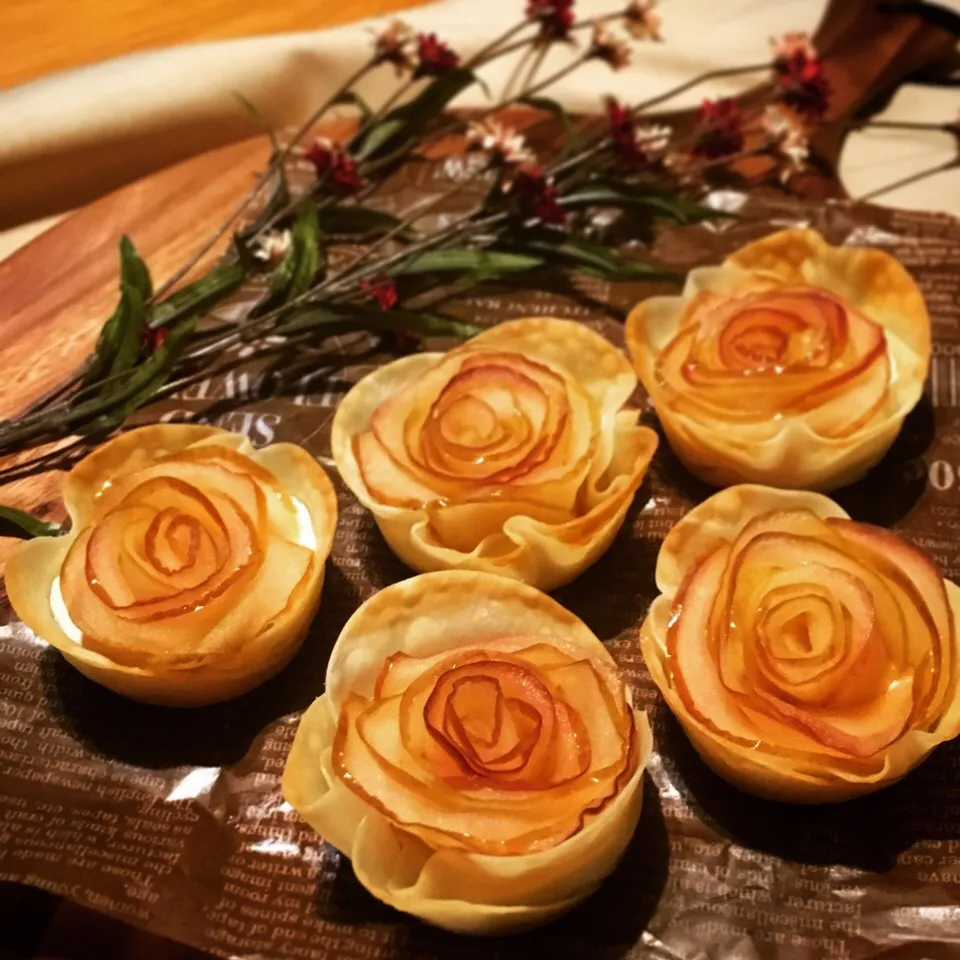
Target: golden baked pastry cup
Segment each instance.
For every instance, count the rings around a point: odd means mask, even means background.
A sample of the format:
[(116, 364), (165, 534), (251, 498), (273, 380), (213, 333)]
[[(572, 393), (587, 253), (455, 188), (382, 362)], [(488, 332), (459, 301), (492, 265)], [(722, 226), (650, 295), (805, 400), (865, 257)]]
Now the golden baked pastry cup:
[[(639, 412), (624, 406), (636, 387), (636, 376), (624, 356), (596, 332), (576, 322), (547, 318), (529, 318), (506, 322), (486, 331), (449, 354), (426, 353), (401, 358), (371, 373), (354, 386), (337, 409), (332, 432), (332, 453), (345, 483), (372, 514), (390, 548), (408, 565), (419, 572), (462, 569), (502, 574), (548, 591), (572, 579), (597, 560), (611, 544), (644, 477), (657, 443), (656, 433), (638, 424)], [(525, 377), (533, 365), (552, 379), (562, 378), (570, 403), (570, 421), (584, 438), (583, 449), (558, 466), (559, 480), (524, 488), (522, 478), (504, 480), (488, 485), (432, 474), (415, 467), (419, 487), (406, 495), (411, 475), (386, 457), (381, 489), (373, 489), (358, 456), (358, 439), (372, 436), (371, 424), (384, 402), (423, 391), (426, 404), (457, 376), (459, 361), (506, 354), (523, 357)], [(420, 443), (417, 431), (408, 442)]]
[[(255, 450), (244, 437), (211, 427), (162, 424), (131, 430), (104, 444), (75, 466), (64, 480), (63, 497), (71, 522), (69, 533), (56, 538), (40, 538), (19, 544), (8, 558), (5, 574), (7, 592), (18, 616), (41, 638), (59, 650), (65, 659), (91, 680), (131, 699), (171, 706), (196, 706), (233, 698), (257, 686), (283, 668), (300, 647), (318, 605), (337, 518), (337, 500), (331, 482), (314, 458), (293, 444), (277, 444)], [(152, 621), (150, 644), (138, 648), (133, 627), (92, 640), (73, 624), (60, 580), (64, 564), (78, 540), (90, 534), (118, 504), (119, 492), (136, 486), (140, 477), (154, 482), (176, 472), (181, 459), (199, 458), (208, 467), (211, 457), (221, 457), (249, 491), (253, 485), (264, 484), (267, 515), (262, 535), (270, 541), (297, 537), (298, 515), (291, 515), (292, 501), (282, 506), (280, 491), (300, 502), (308, 520), (313, 547), (287, 550), (302, 557), (303, 573), (288, 596), (279, 599), (275, 616), (248, 609), (258, 595), (265, 566), (256, 577), (243, 577), (213, 598), (232, 619), (232, 626), (224, 630), (224, 620), (193, 629), (185, 620), (192, 612)], [(194, 500), (223, 493), (201, 488)]]
[[(957, 689), (960, 660), (960, 587), (941, 579), (932, 563), (913, 546), (882, 530), (876, 552), (886, 554), (881, 566), (901, 554), (908, 559), (906, 570), (919, 571), (932, 595), (941, 595), (934, 605), (942, 603), (942, 695), (935, 713), (919, 726), (906, 725), (892, 741), (872, 754), (853, 755), (817, 741), (801, 731), (782, 740), (745, 737), (728, 722), (721, 722), (713, 705), (717, 700), (692, 702), (693, 695), (669, 635), (683, 612), (686, 592), (694, 575), (716, 550), (736, 543), (741, 533), (760, 518), (769, 517), (759, 535), (768, 537), (779, 529), (780, 519), (794, 511), (804, 511), (843, 530), (850, 519), (838, 505), (824, 495), (743, 484), (719, 492), (689, 512), (666, 536), (657, 560), (656, 579), (659, 592), (641, 628), (640, 644), (647, 667), (666, 701), (704, 762), (723, 778), (744, 791), (770, 799), (801, 803), (822, 803), (850, 799), (890, 785), (921, 763), (937, 745), (960, 734), (960, 693)], [(705, 634), (697, 655), (708, 665), (716, 662)], [(846, 685), (847, 694), (856, 694), (857, 674), (849, 672), (837, 679)], [(755, 712), (758, 706), (748, 693), (740, 693), (735, 703)], [(816, 718), (817, 708), (798, 700), (793, 703), (807, 709)], [(755, 585), (759, 596), (773, 583)], [(877, 529), (854, 524), (854, 528), (876, 533)], [(840, 566), (830, 577), (845, 577)], [(723, 687), (717, 687), (717, 697), (728, 696)]]
[[(811, 229), (789, 229), (768, 236), (739, 250), (720, 265), (691, 270), (682, 295), (654, 297), (639, 303), (627, 318), (626, 343), (637, 372), (651, 398), (672, 449), (691, 472), (711, 485), (724, 486), (747, 482), (789, 488), (829, 491), (858, 480), (884, 456), (898, 435), (905, 418), (920, 400), (931, 357), (930, 322), (922, 295), (908, 272), (896, 259), (881, 250), (865, 247), (833, 247)], [(861, 427), (844, 436), (831, 436), (812, 426), (810, 412), (787, 413), (775, 419), (739, 423), (736, 418), (699, 418), (676, 408), (660, 386), (657, 373), (657, 360), (704, 294), (730, 298), (755, 290), (781, 291), (811, 287), (828, 292), (884, 329), (891, 372), (883, 407)]]
[[(602, 670), (615, 671), (615, 666), (601, 643), (582, 622), (540, 591), (499, 576), (464, 571), (448, 571), (417, 576), (384, 589), (362, 605), (345, 626), (330, 658), (325, 692), (302, 716), (283, 776), (283, 796), (315, 830), (350, 859), (359, 881), (382, 902), (453, 932), (484, 935), (514, 932), (547, 922), (576, 905), (596, 889), (620, 859), (634, 831), (641, 810), (643, 772), (652, 744), (646, 714), (624, 702), (634, 724), (633, 765), (619, 791), (567, 839), (525, 855), (494, 855), (472, 851), (469, 840), (399, 822), (362, 792), (348, 787), (338, 772), (338, 730), (344, 706), (354, 696), (376, 698), (385, 664), (392, 658), (432, 658), (462, 655), (467, 663), (471, 651), (519, 637), (525, 643), (558, 643), (574, 657), (587, 658)], [(503, 802), (504, 794), (491, 791), (491, 803)]]

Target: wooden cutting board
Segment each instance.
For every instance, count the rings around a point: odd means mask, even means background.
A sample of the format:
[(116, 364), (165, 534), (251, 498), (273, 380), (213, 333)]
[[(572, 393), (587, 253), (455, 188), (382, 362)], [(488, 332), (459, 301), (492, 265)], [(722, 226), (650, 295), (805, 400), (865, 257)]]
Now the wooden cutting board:
[[(129, 235), (147, 262), (157, 285), (173, 272), (205, 241), (253, 186), (269, 155), (269, 145), (264, 137), (232, 145), (195, 158), (127, 186), (69, 216), (0, 263), (0, 393), (0, 419), (12, 416), (74, 372), (90, 353), (102, 324), (117, 302), (118, 242), (123, 233)], [(28, 510), (57, 497), (59, 474), (50, 473), (7, 485), (0, 490), (0, 503)], [(209, 254), (211, 259), (221, 254), (229, 241), (228, 236)], [(0, 537), (0, 557), (5, 545)]]

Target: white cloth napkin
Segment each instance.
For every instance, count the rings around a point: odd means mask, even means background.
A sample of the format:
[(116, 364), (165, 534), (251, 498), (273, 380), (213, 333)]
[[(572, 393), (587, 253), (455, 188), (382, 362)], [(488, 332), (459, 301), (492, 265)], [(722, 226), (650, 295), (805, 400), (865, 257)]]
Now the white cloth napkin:
[[(297, 123), (368, 56), (372, 31), (387, 22), (384, 18), (330, 30), (180, 46), (121, 58), (44, 79), (0, 93), (0, 226), (12, 226), (76, 206), (136, 178), (197, 153), (259, 133), (257, 124), (235, 95), (247, 97), (275, 129)], [(596, 110), (608, 92), (633, 102), (658, 94), (711, 69), (767, 61), (770, 37), (792, 30), (815, 31), (827, 0), (664, 0), (656, 11), (662, 15), (665, 43), (638, 43), (630, 66), (616, 74), (600, 63), (587, 65), (551, 89), (550, 94), (573, 110)], [(887, 130), (851, 136), (839, 172), (854, 197), (928, 167), (947, 147), (943, 135)], [(437, 33), (465, 58), (521, 17), (525, 0), (445, 0), (402, 14), (414, 28)], [(883, 196), (880, 202), (906, 207), (944, 210), (960, 215), (960, 174), (955, 170)], [(960, 108), (960, 91), (932, 95), (923, 88), (905, 88), (888, 109), (886, 116), (947, 120)], [(671, 109), (693, 106), (705, 96), (734, 95), (755, 84), (763, 75), (748, 75), (707, 83), (663, 105)], [(374, 106), (395, 88), (392, 69), (386, 65), (364, 80), (360, 91)], [(618, 0), (577, 0), (581, 16), (607, 12), (619, 6)], [(513, 65), (507, 58), (490, 66), (483, 76), (497, 89)], [(552, 52), (541, 75), (558, 68), (572, 53), (561, 46)], [(456, 102), (462, 106), (480, 105), (484, 94), (474, 87)], [(17, 232), (15, 243), (37, 231), (31, 226)], [(0, 238), (0, 258), (12, 244)]]
[[(384, 18), (334, 29), (182, 46), (128, 56), (33, 82), (0, 94), (0, 226), (8, 226), (71, 207), (178, 160), (261, 132), (235, 94), (246, 96), (275, 129), (300, 121), (369, 56), (372, 30), (386, 23)], [(634, 101), (663, 91), (709, 69), (767, 61), (770, 37), (787, 29), (814, 30), (826, 0), (666, 0), (660, 6), (666, 43), (639, 43), (630, 66), (614, 75), (603, 63), (588, 64), (549, 92), (572, 109), (596, 110), (607, 92)], [(446, 0), (403, 13), (403, 19), (419, 30), (435, 32), (465, 58), (522, 17), (525, 0)], [(706, 95), (736, 94), (756, 82), (761, 74), (720, 81), (671, 101), (670, 108), (693, 105)], [(360, 91), (374, 106), (395, 88), (393, 70), (386, 65), (364, 81)], [(577, 11), (584, 16), (618, 9), (622, 0), (578, 0)], [(483, 75), (492, 84), (502, 84), (515, 61), (508, 57), (492, 65)], [(554, 49), (542, 75), (562, 64), (572, 53), (561, 45)], [(484, 94), (472, 87), (457, 103), (464, 106), (480, 105)]]

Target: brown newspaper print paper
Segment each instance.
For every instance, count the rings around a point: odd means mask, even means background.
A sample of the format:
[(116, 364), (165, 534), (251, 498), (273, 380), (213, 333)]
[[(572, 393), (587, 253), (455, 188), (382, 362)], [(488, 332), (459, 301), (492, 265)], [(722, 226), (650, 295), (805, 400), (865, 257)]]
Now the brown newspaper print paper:
[[(637, 648), (638, 627), (656, 591), (652, 574), (660, 541), (678, 517), (711, 492), (684, 471), (664, 443), (619, 537), (604, 559), (555, 596), (584, 620), (611, 649), (652, 718), (657, 750), (650, 764), (641, 825), (620, 867), (585, 905), (547, 928), (509, 939), (471, 940), (440, 932), (379, 904), (359, 886), (346, 859), (301, 823), (279, 794), (280, 775), (301, 711), (322, 692), (327, 655), (348, 616), (378, 589), (412, 574), (386, 548), (372, 520), (339, 483), (341, 517), (320, 610), (303, 650), (281, 675), (238, 701), (182, 712), (131, 703), (87, 681), (4, 610), (0, 637), (0, 879), (27, 883), (226, 958), (326, 960), (569, 957), (680, 960), (782, 960), (813, 958), (960, 958), (960, 744), (948, 744), (901, 784), (866, 799), (816, 809), (763, 802), (735, 791), (705, 768), (658, 697)], [(814, 225), (833, 243), (870, 244), (894, 253), (921, 281), (934, 321), (934, 358), (927, 393), (888, 457), (864, 481), (837, 496), (856, 519), (894, 527), (933, 554), (946, 575), (960, 579), (960, 227), (948, 218), (838, 205), (817, 206), (717, 192), (711, 200), (746, 216), (742, 219), (666, 231), (656, 241), (654, 254), (680, 271), (718, 260), (745, 242), (789, 224)], [(170, 420), (194, 415), (249, 436), (256, 446), (279, 440), (301, 443), (335, 474), (327, 446), (333, 410), (350, 383), (390, 355), (360, 333), (340, 340), (329, 354), (281, 380), (268, 369), (197, 384), (152, 412)], [(622, 345), (622, 327), (590, 298), (624, 307), (664, 286), (609, 286), (592, 281), (576, 300), (540, 292), (500, 292), (460, 303), (457, 310), (483, 324), (530, 314), (566, 316), (587, 322)], [(451, 171), (421, 167), (416, 181), (397, 193), (400, 206)]]

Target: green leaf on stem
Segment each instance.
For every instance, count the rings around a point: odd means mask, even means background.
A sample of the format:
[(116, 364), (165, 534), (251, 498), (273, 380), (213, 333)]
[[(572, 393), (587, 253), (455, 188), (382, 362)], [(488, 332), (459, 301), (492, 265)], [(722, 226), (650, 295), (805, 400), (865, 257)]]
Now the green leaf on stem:
[(420, 133), (429, 121), (438, 116), (457, 95), (478, 80), (469, 68), (459, 67), (439, 75), (429, 82), (418, 95), (406, 103), (392, 110), (380, 121), (359, 134), (350, 144), (350, 150), (358, 159), (368, 160), (389, 152)]
[(564, 132), (564, 147), (559, 156), (561, 157), (568, 152), (577, 148), (580, 139), (577, 134), (575, 125), (571, 117), (564, 107), (557, 101), (548, 97), (536, 96), (538, 97), (521, 97), (518, 102), (549, 114), (560, 121)]
[(348, 89), (341, 92), (332, 102), (331, 106), (340, 105), (352, 106), (356, 108), (365, 121), (370, 118), (374, 112), (365, 99), (352, 89)]
[(334, 308), (307, 306), (296, 310), (276, 328), (276, 332), (287, 336), (313, 331), (329, 336), (354, 330), (389, 331), (404, 331), (428, 337), (445, 337), (468, 338), (480, 333), (480, 328), (438, 315), (398, 309), (384, 311), (371, 306), (349, 304)]
[(402, 118), (387, 118), (371, 128), (357, 145), (356, 157), (361, 160), (373, 159), (383, 146), (392, 143), (397, 135), (406, 128), (407, 124)]
[(544, 261), (542, 257), (519, 253), (500, 252), (491, 250), (446, 249), (442, 250), (428, 250), (401, 261), (387, 271), (389, 275), (395, 276), (452, 271), (456, 272), (469, 271), (480, 279), (526, 271), (542, 265)]
[(309, 290), (321, 266), (321, 229), (316, 204), (308, 197), (300, 206), (297, 218), (292, 229), (292, 243), (289, 251), (271, 276), (269, 284), (272, 294), (286, 301), (295, 299)]
[(136, 290), (145, 302), (151, 298), (153, 291), (152, 281), (148, 267), (137, 251), (133, 243), (127, 235), (121, 237), (120, 246), (121, 282), (128, 284)]
[(317, 329), (340, 318), (340, 314), (328, 308), (312, 305), (305, 305), (293, 308), (285, 316), (274, 328), (273, 333), (280, 336), (292, 336)]
[(121, 426), (128, 416), (148, 402), (156, 391), (163, 386), (181, 354), (189, 342), (196, 325), (196, 319), (189, 318), (178, 323), (170, 330), (162, 345), (137, 367), (124, 382), (113, 389), (112, 398), (116, 405), (85, 423), (80, 419), (75, 431), (83, 436), (114, 430)]
[(650, 187), (615, 184), (599, 181), (572, 192), (561, 199), (561, 205), (568, 210), (596, 206), (605, 206), (621, 208), (647, 209), (655, 218), (665, 218), (681, 224), (687, 224), (732, 216), (727, 212), (717, 210), (686, 196), (656, 190)]
[(102, 328), (94, 354), (89, 363), (83, 381), (83, 386), (90, 386), (105, 378), (125, 371), (135, 364), (140, 352), (142, 334), (146, 313), (146, 304), (152, 294), (152, 282), (147, 266), (128, 237), (124, 235), (120, 242), (120, 300), (113, 313)]
[(400, 225), (402, 221), (392, 214), (366, 206), (337, 204), (323, 209), (319, 214), (321, 228), (326, 235), (350, 235), (354, 237), (368, 237), (388, 232)]
[(613, 249), (572, 235), (561, 235), (562, 239), (555, 244), (541, 239), (530, 242), (529, 248), (556, 265), (574, 268), (589, 275), (611, 280), (640, 279), (675, 279), (678, 275), (657, 265), (623, 256)]
[(61, 531), (61, 525), (54, 523), (43, 521), (24, 511), (11, 507), (0, 505), (0, 536), (13, 537), (19, 539), (28, 539), (37, 537), (58, 536)]
[(186, 318), (194, 318), (205, 314), (224, 298), (238, 289), (245, 280), (246, 271), (239, 259), (221, 265), (199, 279), (175, 292), (152, 310), (147, 325), (152, 329), (170, 325)]

